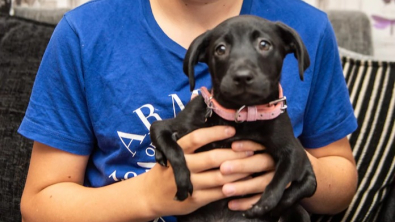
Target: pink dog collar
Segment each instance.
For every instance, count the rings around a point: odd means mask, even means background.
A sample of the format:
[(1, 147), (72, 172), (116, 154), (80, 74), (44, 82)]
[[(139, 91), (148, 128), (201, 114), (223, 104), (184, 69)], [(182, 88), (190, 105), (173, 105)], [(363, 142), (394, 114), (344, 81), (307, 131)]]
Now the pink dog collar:
[(283, 94), (282, 86), (279, 83), (279, 99), (271, 102), (267, 104), (254, 106), (241, 106), (238, 110), (230, 109), (225, 108), (218, 103), (212, 96), (206, 87), (201, 87), (201, 92), (209, 111), (207, 117), (210, 117), (213, 111), (222, 118), (226, 120), (233, 121), (240, 123), (246, 121), (269, 120), (273, 119), (279, 116), (287, 107), (286, 102), (286, 98)]

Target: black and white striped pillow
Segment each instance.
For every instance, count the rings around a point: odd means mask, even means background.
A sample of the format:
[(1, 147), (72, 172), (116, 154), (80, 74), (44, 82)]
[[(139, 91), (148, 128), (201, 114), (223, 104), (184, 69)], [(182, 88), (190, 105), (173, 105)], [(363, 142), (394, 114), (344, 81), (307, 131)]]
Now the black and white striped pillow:
[(359, 127), (349, 138), (356, 161), (359, 175), (359, 184), (357, 192), (351, 204), (347, 210), (336, 215), (330, 216), (326, 216), (312, 215), (312, 221), (321, 222), (331, 221), (332, 222), (364, 222), (379, 221), (378, 217), (382, 203), (389, 192), (394, 187), (395, 163), (395, 111), (395, 92), (394, 88), (395, 72), (395, 62), (390, 62), (356, 59), (349, 57), (342, 57), (343, 69), (350, 95), (351, 102), (353, 105), (358, 122)]

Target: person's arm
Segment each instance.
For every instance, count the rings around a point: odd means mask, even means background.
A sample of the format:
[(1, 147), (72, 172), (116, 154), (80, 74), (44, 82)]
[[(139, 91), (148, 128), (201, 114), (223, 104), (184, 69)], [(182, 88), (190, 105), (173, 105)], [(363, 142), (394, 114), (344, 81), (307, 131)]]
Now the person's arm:
[(358, 180), (358, 175), (355, 162), (349, 142), (347, 138), (343, 138), (324, 147), (316, 149), (306, 149), (309, 158), (313, 166), (317, 181), (317, 190), (313, 196), (302, 201), (303, 206), (310, 212), (318, 214), (335, 214), (347, 208), (351, 201), (356, 191)]
[[(350, 203), (355, 193), (358, 179), (355, 163), (347, 137), (325, 146), (315, 149), (306, 149), (306, 152), (312, 164), (317, 180), (317, 189), (313, 197), (302, 200), (302, 204), (310, 213), (325, 214), (335, 214), (345, 209)], [(266, 171), (270, 172), (261, 176), (248, 180), (235, 182), (224, 185), (223, 191), (226, 196), (233, 196), (244, 195), (250, 193), (262, 193), (267, 185), (273, 177), (274, 163), (271, 157), (267, 154), (260, 154), (245, 159), (228, 161), (224, 162), (221, 166), (221, 172), (225, 174), (238, 173), (252, 173)], [(233, 210), (247, 210), (260, 199), (260, 194), (247, 198), (234, 200), (229, 202), (229, 208)], [(235, 151), (258, 150), (264, 149), (261, 145), (246, 141), (241, 141), (232, 145), (232, 147)]]
[(191, 177), (194, 188), (193, 196), (182, 202), (174, 201), (176, 191), (172, 167), (165, 168), (157, 164), (148, 172), (133, 178), (100, 188), (83, 187), (85, 169), (89, 156), (76, 155), (53, 148), (37, 142), (34, 143), (28, 175), (21, 202), (22, 217), (24, 222), (38, 221), (148, 221), (161, 216), (183, 214), (191, 212), (202, 206), (219, 199), (224, 198), (221, 188), (223, 184), (243, 178), (248, 174), (243, 173), (224, 176), (217, 170), (206, 172), (212, 168), (218, 168), (223, 161), (246, 157), (253, 152), (235, 152), (229, 149), (219, 149), (192, 155), (195, 149), (209, 142), (225, 139), (233, 135), (234, 129), (227, 127), (218, 126), (210, 128), (197, 130), (185, 136), (179, 140), (179, 144), (185, 149), (187, 162), (191, 172)]

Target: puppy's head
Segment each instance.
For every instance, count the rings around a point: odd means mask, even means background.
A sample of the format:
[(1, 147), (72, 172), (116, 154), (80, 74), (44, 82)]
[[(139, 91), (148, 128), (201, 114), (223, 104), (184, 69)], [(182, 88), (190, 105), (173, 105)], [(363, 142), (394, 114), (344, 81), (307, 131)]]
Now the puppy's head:
[(222, 105), (227, 108), (238, 108), (243, 105), (252, 105), (263, 104), (278, 98), (278, 84), (280, 80), (281, 71), (284, 57), (289, 53), (293, 53), (298, 60), (300, 77), (303, 81), (303, 74), (310, 64), (309, 57), (306, 48), (298, 34), (294, 30), (282, 23), (277, 22), (275, 23), (258, 17), (245, 15), (232, 18), (225, 21), (213, 29), (206, 32), (196, 38), (191, 44), (184, 60), (184, 72), (189, 78), (191, 90), (195, 88), (194, 67), (198, 62), (203, 62), (207, 63), (211, 75), (214, 94), (214, 98)]

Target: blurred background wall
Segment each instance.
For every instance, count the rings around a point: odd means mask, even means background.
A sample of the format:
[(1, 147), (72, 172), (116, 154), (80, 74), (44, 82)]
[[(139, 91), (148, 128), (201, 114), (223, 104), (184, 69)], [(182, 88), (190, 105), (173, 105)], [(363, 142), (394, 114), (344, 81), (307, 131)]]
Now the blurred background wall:
[(16, 6), (31, 6), (36, 7), (55, 8), (73, 8), (78, 6), (88, 1), (89, 0), (13, 0), (13, 5)]
[(374, 53), (377, 58), (384, 59), (395, 60), (395, 0), (306, 0), (308, 3), (325, 11), (330, 10), (353, 10), (362, 11), (368, 14), (369, 18), (371, 19), (372, 31), (374, 47)]

